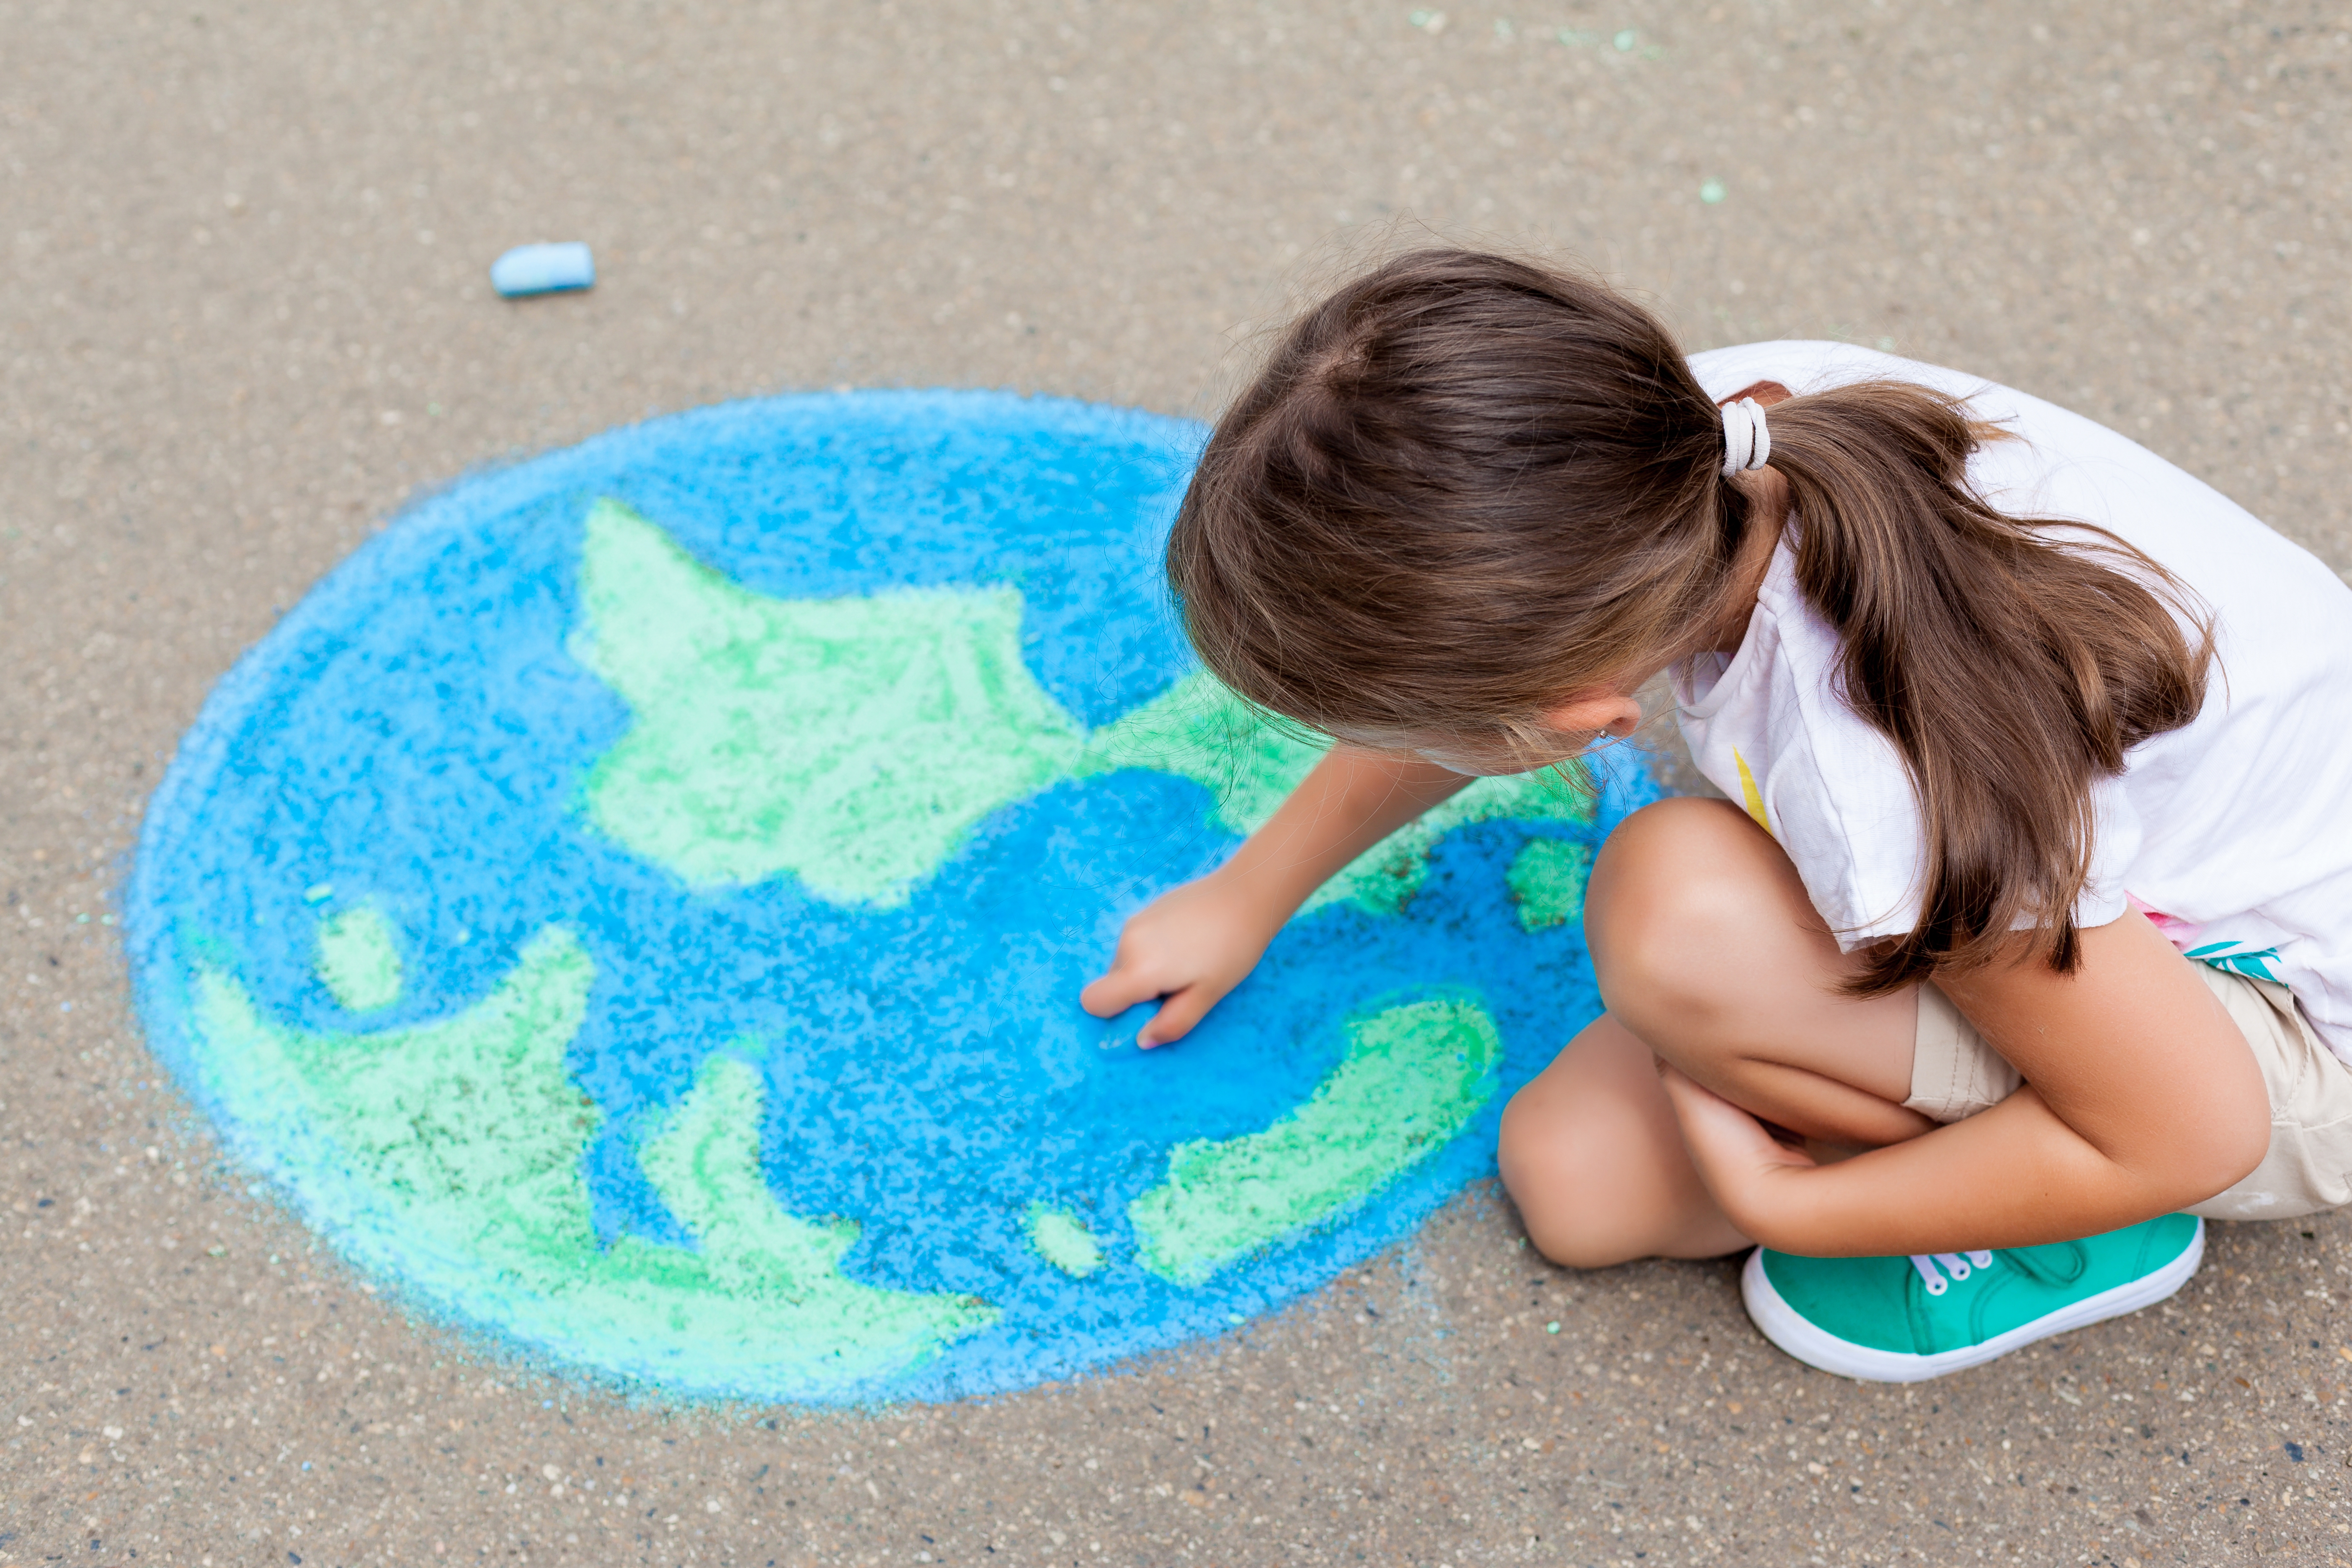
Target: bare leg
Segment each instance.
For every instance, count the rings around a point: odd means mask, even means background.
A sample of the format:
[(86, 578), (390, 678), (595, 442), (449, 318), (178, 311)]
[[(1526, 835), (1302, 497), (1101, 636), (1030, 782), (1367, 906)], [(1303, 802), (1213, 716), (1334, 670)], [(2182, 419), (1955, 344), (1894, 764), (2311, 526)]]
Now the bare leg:
[(1780, 847), (1737, 809), (1720, 802), (1675, 799), (1637, 812), (1613, 835), (1594, 864), (1584, 924), (1609, 1014), (1586, 1030), (1506, 1110), (1500, 1154), (1503, 1175), (1539, 1249), (1558, 1261), (1592, 1268), (1643, 1256), (1706, 1257), (1744, 1244), (1700, 1184), (1654, 1071), (1658, 1057), (1761, 1118), (1829, 1145), (1870, 1147), (1916, 1137), (1933, 1124), (1900, 1103), (1908, 1094), (1917, 1003), (1916, 991), (1856, 1001), (1839, 990), (1858, 966), (1840, 952)]
[(1498, 1157), (1501, 1173), (1537, 1248), (1553, 1261), (1580, 1268), (1601, 1268), (1643, 1257), (1705, 1258), (1738, 1249), (1748, 1242), (1719, 1211), (1685, 1153), (1679, 1128), (1660, 1080), (1653, 1051), (1606, 1014), (1578, 1036), (1553, 1063), (1516, 1095), (1504, 1112)]
[(1737, 808), (1717, 801), (1673, 800), (1637, 812), (1609, 841), (1594, 866), (1585, 926), (1602, 994), (1618, 1020), (1661, 1057), (1748, 1111), (1811, 1139), (1864, 1147), (1900, 1142), (1930, 1130), (1930, 1121), (1907, 1108), (1917, 1012), (1916, 989), (1857, 1001), (1839, 989), (1861, 966), (1839, 950), (1784, 852)]

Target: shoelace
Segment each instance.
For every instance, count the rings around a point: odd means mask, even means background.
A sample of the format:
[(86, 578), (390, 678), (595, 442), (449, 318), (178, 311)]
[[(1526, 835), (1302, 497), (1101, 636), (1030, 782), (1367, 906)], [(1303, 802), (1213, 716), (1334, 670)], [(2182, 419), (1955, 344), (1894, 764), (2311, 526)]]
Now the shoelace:
[[(1951, 1283), (1967, 1279), (1974, 1270), (1989, 1268), (1993, 1261), (1993, 1252), (1987, 1250), (1958, 1254), (1909, 1255), (1909, 1261), (1921, 1277), (1926, 1291), (1932, 1297), (1939, 1297), (1948, 1291)], [(1938, 1263), (1949, 1276), (1948, 1281), (1937, 1267)]]

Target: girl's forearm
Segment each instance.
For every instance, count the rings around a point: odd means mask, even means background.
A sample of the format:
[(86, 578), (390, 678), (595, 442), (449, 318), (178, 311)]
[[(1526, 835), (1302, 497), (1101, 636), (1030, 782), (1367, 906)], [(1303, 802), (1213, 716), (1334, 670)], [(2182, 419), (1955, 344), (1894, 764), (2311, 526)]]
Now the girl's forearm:
[(1822, 1167), (1783, 1166), (1736, 1205), (1749, 1212), (1730, 1215), (1753, 1238), (1777, 1250), (1812, 1257), (1875, 1256), (2032, 1246), (2093, 1236), (2182, 1208), (2221, 1190), (2171, 1168), (2137, 1169), (2119, 1163), (2073, 1131), (2029, 1085), (1986, 1112), (1914, 1139)]
[(1217, 878), (1243, 888), (1277, 926), (1324, 882), (1376, 843), (1469, 784), (1468, 777), (1429, 763), (1341, 745), (1328, 752), (1276, 811), (1215, 874)]
[(2183, 1208), (2228, 1189), (2261, 1163), (2272, 1132), (2267, 1089), (2243, 1036), (2198, 973), (2143, 917), (2135, 913), (2080, 932), (2081, 963), (2072, 974), (2053, 970), (2024, 935), (2005, 959), (1937, 981), (1990, 1042), (2025, 1076), (2029, 1085), (1986, 1112), (1823, 1169), (1788, 1155), (1736, 1108), (1671, 1082), (1711, 1192), (1735, 1224), (1769, 1247), (1811, 1256), (1865, 1256), (2032, 1245), (2093, 1235)]
[(2147, 921), (2136, 913), (2080, 932), (2082, 965), (2074, 974), (2056, 973), (2025, 943), (2012, 958), (1939, 982), (1974, 1024), (2025, 1075), (2031, 1086), (1989, 1111), (1819, 1174), (1792, 1213), (1811, 1245), (1858, 1254), (2012, 1246), (2088, 1236), (2173, 1211), (2222, 1192), (2261, 1161), (2270, 1134), (2267, 1092), (2242, 1034), (2195, 973)]

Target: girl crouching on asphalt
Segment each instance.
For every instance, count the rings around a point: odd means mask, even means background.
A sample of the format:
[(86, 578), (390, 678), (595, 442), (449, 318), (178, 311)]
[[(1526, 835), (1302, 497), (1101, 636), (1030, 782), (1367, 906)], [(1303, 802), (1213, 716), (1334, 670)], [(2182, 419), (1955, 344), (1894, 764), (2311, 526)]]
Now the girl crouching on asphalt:
[(2352, 1200), (2352, 592), (2319, 562), (2198, 480), (2117, 434), (2018, 391), (1841, 343), (1769, 342), (1685, 356), (1650, 314), (1597, 283), (1496, 255), (1431, 250), (1386, 263), (1307, 312), (1216, 427), (1170, 539), (1169, 571), (1200, 657), (1233, 690), (1338, 742), (1276, 815), (1218, 870), (1139, 911), (1085, 1003), (1101, 1016), (1160, 996), (1144, 1044), (1177, 1039), (1240, 980), (1315, 886), (1474, 776), (1555, 764), (1643, 723), (1637, 690), (1664, 673), (1691, 754), (1728, 800), (1670, 799), (1632, 816), (1600, 851), (1588, 883), (1585, 929), (1606, 1011), (1511, 1101), (1501, 1126), (1500, 1170), (1536, 1246), (1564, 1265), (1751, 1253), (1743, 1290), (1759, 1329), (1799, 1359), (1857, 1378), (1927, 1378), (2171, 1295), (2199, 1266), (2204, 1218), (2289, 1218)]

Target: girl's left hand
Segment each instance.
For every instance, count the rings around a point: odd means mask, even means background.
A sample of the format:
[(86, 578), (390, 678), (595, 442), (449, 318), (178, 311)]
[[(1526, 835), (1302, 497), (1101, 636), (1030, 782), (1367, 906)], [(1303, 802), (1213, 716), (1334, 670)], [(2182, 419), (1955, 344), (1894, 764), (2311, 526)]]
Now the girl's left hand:
[(1817, 1169), (1817, 1163), (1804, 1149), (1775, 1140), (1756, 1118), (1689, 1078), (1679, 1069), (1661, 1060), (1659, 1074), (1675, 1110), (1686, 1148), (1704, 1184), (1727, 1218), (1744, 1234), (1762, 1241), (1775, 1231), (1797, 1197), (1802, 1173)]

